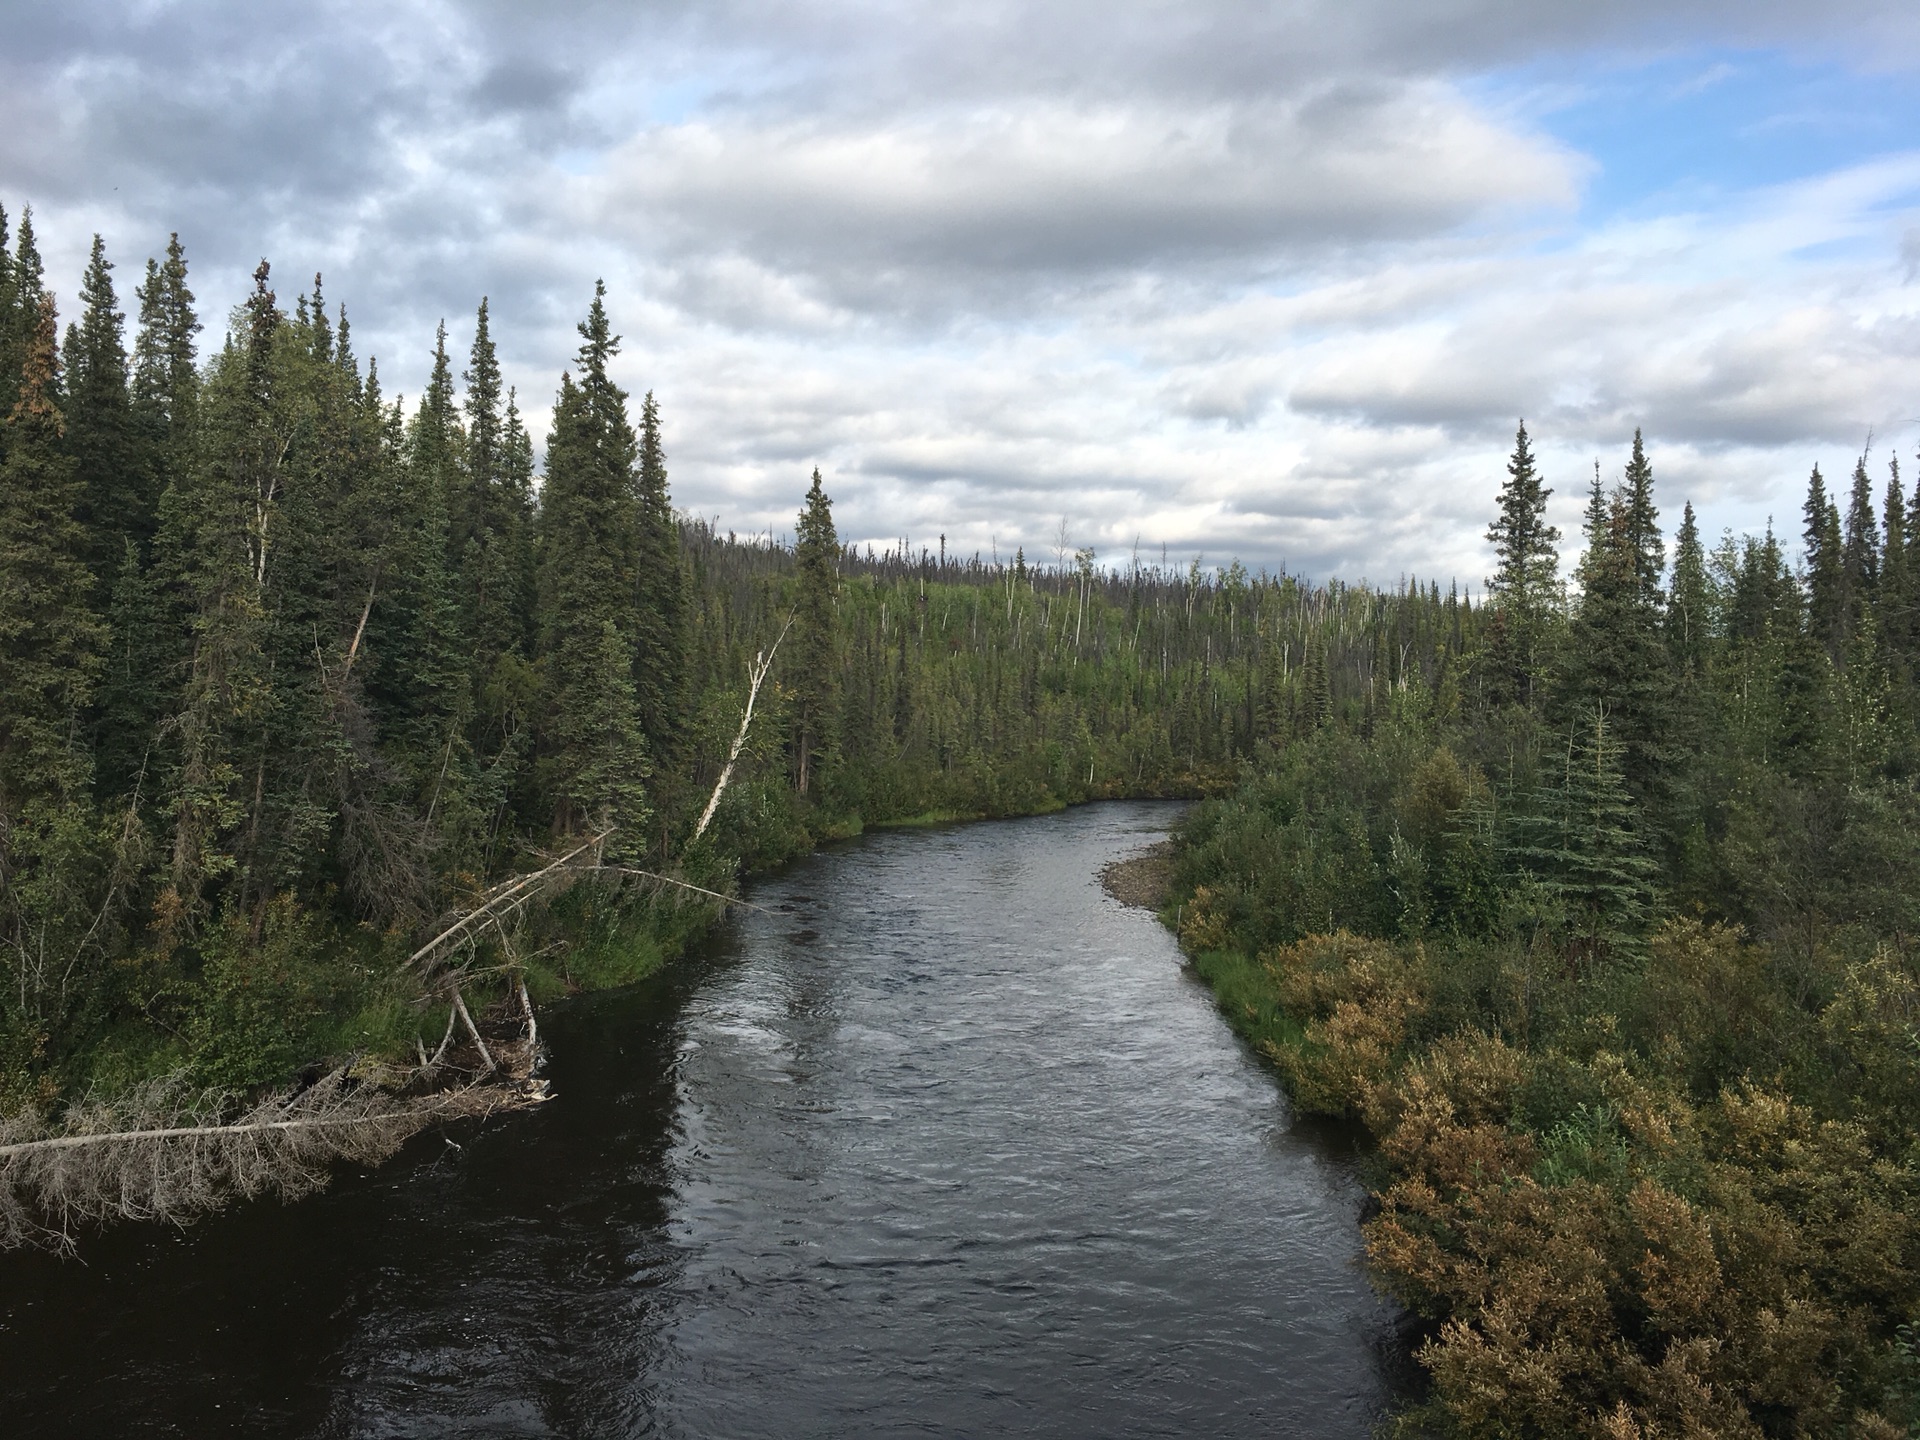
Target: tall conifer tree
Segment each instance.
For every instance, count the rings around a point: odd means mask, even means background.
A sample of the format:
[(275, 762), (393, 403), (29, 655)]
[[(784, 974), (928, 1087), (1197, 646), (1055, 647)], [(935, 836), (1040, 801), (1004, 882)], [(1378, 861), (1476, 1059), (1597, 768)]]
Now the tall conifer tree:
[(66, 973), (81, 944), (81, 893), (91, 845), (91, 758), (84, 746), (82, 716), (89, 703), (104, 636), (90, 604), (92, 582), (84, 560), (85, 533), (76, 516), (82, 490), (64, 445), (54, 307), (50, 295), (36, 295), (37, 319), (24, 350), (20, 384), (5, 420), (6, 459), (0, 465), (0, 942), (9, 968), (7, 997), (18, 997), (26, 1024), (48, 1017), (47, 1006), (65, 998)]
[(1620, 746), (1624, 771), (1636, 797), (1643, 803), (1656, 798), (1665, 759), (1664, 727), (1671, 697), (1671, 674), (1662, 638), (1657, 592), (1648, 592), (1648, 551), (1660, 544), (1657, 533), (1647, 534), (1651, 509), (1650, 468), (1636, 445), (1642, 491), (1637, 499), (1633, 477), (1609, 498), (1601, 483), (1597, 465), (1584, 523), (1587, 543), (1578, 572), (1582, 591), (1569, 629), (1560, 711), (1568, 720), (1607, 712), (1611, 743)]
[(626, 396), (608, 374), (619, 344), (606, 319), (604, 285), (597, 282), (576, 364), (579, 378), (564, 374), (555, 408), (539, 517), (538, 623), (545, 684), (540, 774), (557, 833), (619, 828), (618, 843), (629, 850), (644, 848), (647, 811), (643, 784), (651, 768), (633, 684), (633, 659), (640, 626), (636, 606), (640, 538), (635, 473), (637, 443), (625, 409)]
[(1711, 633), (1711, 595), (1705, 556), (1691, 502), (1684, 505), (1681, 527), (1676, 535), (1672, 583), (1665, 619), (1668, 646), (1676, 664), (1683, 672), (1696, 673), (1703, 669)]
[(284, 443), (274, 430), (275, 352), (282, 321), (264, 259), (254, 274), (255, 285), (213, 370), (204, 405), (205, 430), (169, 518), (183, 533), (162, 545), (181, 554), (193, 646), (178, 710), (168, 728), (177, 750), (169, 800), (174, 819), (168, 891), (162, 895), (159, 920), (163, 939), (184, 939), (214, 902), (212, 887), (245, 868), (251, 856), (247, 820), (258, 816), (265, 742), (275, 696), (269, 669), (264, 589), (276, 528)]
[(687, 686), (688, 607), (678, 530), (673, 514), (657, 403), (651, 390), (643, 399), (637, 471), (637, 504), (640, 529), (637, 610), (641, 628), (636, 656), (635, 678), (642, 722), (655, 755), (665, 755), (673, 749)]
[(1816, 464), (1811, 474), (1803, 510), (1804, 524), (1803, 533), (1810, 630), (1815, 640), (1836, 661), (1843, 647), (1846, 619), (1845, 575), (1839, 511), (1827, 495), (1822, 474)]
[(182, 472), (190, 457), (198, 382), (195, 335), (202, 329), (194, 308), (195, 298), (187, 283), (187, 261), (177, 232), (170, 237), (164, 264), (149, 259), (144, 282), (136, 291), (140, 304), (132, 383), (133, 405), (159, 448), (162, 486)]
[(464, 444), (443, 323), (438, 327), (431, 377), (406, 433), (399, 520), (390, 552), (388, 587), (397, 623), (390, 625), (381, 667), (390, 750), (398, 767), (412, 776), (417, 807), (440, 836), (461, 828), (473, 781), (467, 726), (475, 691), (450, 552), (451, 512), (467, 487), (462, 465)]
[(104, 592), (120, 569), (129, 546), (142, 556), (151, 542), (157, 514), (157, 498), (147, 445), (143, 444), (132, 409), (123, 324), (103, 243), (96, 233), (83, 285), (81, 321), (68, 329), (66, 411), (69, 449), (75, 458), (82, 492), (82, 522), (89, 531), (89, 558), (98, 584)]
[(1622, 502), (1625, 508), (1626, 540), (1632, 556), (1636, 583), (1643, 605), (1656, 611), (1663, 603), (1661, 584), (1665, 566), (1665, 549), (1658, 523), (1658, 510), (1653, 499), (1653, 471), (1644, 447), (1642, 431), (1636, 428), (1629, 460), (1624, 474)]
[[(24, 369), (40, 321), (42, 302), (45, 298), (44, 271), (28, 206), (23, 207), (16, 232), (14, 253), (5, 271), (5, 290), (0, 295), (8, 302), (0, 315), (0, 412), (9, 412), (24, 384)], [(57, 397), (58, 375), (54, 382)]]
[(1914, 554), (1908, 530), (1910, 518), (1901, 487), (1898, 459), (1893, 457), (1884, 494), (1882, 516), (1882, 550), (1879, 575), (1879, 637), (1891, 672), (1897, 677), (1909, 677), (1914, 659), (1915, 585)]
[(491, 332), (489, 302), (483, 297), (477, 312), (475, 334), (464, 379), (466, 427), (465, 496), (455, 547), (475, 689), (470, 747), (483, 768), (479, 784), (497, 822), (520, 785), (530, 737), (528, 723), (532, 698), (528, 626), (532, 595), (531, 451), (510, 392), (506, 393)]
[(1486, 533), (1496, 555), (1496, 569), (1487, 586), (1496, 615), (1494, 664), (1502, 692), (1523, 705), (1532, 705), (1541, 671), (1546, 633), (1559, 599), (1558, 566), (1559, 529), (1546, 523), (1546, 505), (1552, 493), (1539, 476), (1524, 421), (1517, 428), (1515, 446), (1500, 493), (1498, 514)]
[(1844, 622), (1848, 635), (1859, 629), (1874, 606), (1879, 579), (1880, 536), (1864, 452), (1855, 465), (1844, 524), (1841, 560)]
[(838, 588), (839, 547), (829, 498), (824, 491), (820, 471), (816, 466), (797, 525), (795, 551), (796, 591), (793, 679), (795, 698), (793, 739), (796, 783), (800, 794), (807, 795), (833, 751), (839, 672), (834, 636), (834, 609)]

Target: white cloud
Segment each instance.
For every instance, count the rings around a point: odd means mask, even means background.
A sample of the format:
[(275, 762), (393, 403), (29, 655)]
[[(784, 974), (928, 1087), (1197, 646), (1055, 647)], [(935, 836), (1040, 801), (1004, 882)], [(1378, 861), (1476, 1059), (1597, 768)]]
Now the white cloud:
[(1590, 162), (1477, 94), (1474, 77), (1506, 64), (1568, 83), (1606, 57), (1713, 43), (1694, 84), (1718, 83), (1726, 46), (1782, 44), (1860, 66), (1913, 64), (1920, 10), (1868, 0), (1543, 5), (1522, 0), (1195, 0), (1189, 4), (559, 4), (328, 1), (275, 17), (230, 3), (47, 6), (13, 18), (0, 68), (0, 202), (35, 200), (54, 278), (71, 295), (91, 228), (105, 230), (128, 298), (140, 258), (182, 230), (206, 315), (216, 322), (264, 251), (287, 293), (319, 267), (393, 388), (417, 391), (440, 316), (456, 333), (483, 292), (529, 416), (544, 411), (596, 274), (608, 278), (626, 383), (660, 392), (681, 503), (742, 530), (789, 529), (809, 468), (824, 465), (846, 535), (1044, 552), (1062, 513), (1106, 554), (1144, 546), (1380, 579), (1484, 572), (1482, 532), (1516, 414), (1534, 424), (1570, 531), (1593, 455), (1616, 469), (1634, 424), (1646, 425), (1668, 510), (1693, 495), (1710, 529), (1791, 513), (1812, 460), (1839, 461), (1867, 429), (1910, 440), (1919, 373), (1920, 156), (1871, 158), (1791, 186), (1597, 223), (1580, 211)]
[(764, 264), (820, 278), (847, 304), (859, 306), (892, 283), (911, 288), (926, 272), (975, 280), (1009, 272), (1039, 272), (1083, 284), (1115, 270), (1232, 256), (1267, 267), (1302, 249), (1420, 235), (1451, 228), (1494, 207), (1570, 206), (1580, 163), (1541, 138), (1496, 125), (1442, 86), (1321, 86), (1282, 101), (1236, 106), (1070, 105), (1041, 99), (966, 113), (939, 112), (869, 124), (697, 122), (648, 129), (615, 153), (598, 205), (610, 232), (641, 249), (743, 253)]

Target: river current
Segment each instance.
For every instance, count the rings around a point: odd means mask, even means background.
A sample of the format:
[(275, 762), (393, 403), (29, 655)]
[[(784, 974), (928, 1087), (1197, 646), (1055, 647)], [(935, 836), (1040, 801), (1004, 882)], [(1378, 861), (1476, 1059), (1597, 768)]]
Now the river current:
[(543, 1011), (556, 1102), (452, 1137), (425, 1136), (389, 1166), (298, 1204), (249, 1203), (178, 1233), (135, 1225), (83, 1240), (80, 1261), (0, 1256), (0, 1434), (92, 1436), (1366, 1436), (1384, 1413), (1403, 1346), (1358, 1267), (1359, 1186), (1339, 1136), (1297, 1125), (1271, 1077), (1232, 1035), (1156, 920), (1103, 894), (1097, 871), (1157, 837), (1177, 810), (1125, 802), (1025, 820), (866, 836), (756, 883), (715, 944), (645, 984)]

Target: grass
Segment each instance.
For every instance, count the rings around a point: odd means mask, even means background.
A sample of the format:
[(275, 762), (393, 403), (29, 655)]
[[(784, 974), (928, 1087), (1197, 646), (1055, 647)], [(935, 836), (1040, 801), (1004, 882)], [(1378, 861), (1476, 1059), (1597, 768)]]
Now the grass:
[(1243, 951), (1203, 951), (1190, 958), (1195, 973), (1208, 985), (1228, 1023), (1259, 1052), (1271, 1058), (1283, 1050), (1298, 1047), (1305, 1041), (1302, 1026), (1279, 1007), (1273, 982), (1262, 962)]

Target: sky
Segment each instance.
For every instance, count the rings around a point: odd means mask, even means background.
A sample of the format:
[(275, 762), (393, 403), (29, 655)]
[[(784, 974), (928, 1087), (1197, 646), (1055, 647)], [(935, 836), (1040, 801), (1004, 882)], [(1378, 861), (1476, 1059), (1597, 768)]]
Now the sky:
[(263, 256), (285, 301), (321, 272), (389, 389), (418, 395), (441, 319), (462, 356), (484, 294), (510, 382), (539, 434), (597, 277), (606, 279), (623, 386), (659, 397), (676, 504), (734, 531), (789, 534), (812, 467), (821, 468), (844, 540), (1052, 559), (1061, 536), (1117, 564), (1133, 554), (1391, 584), (1410, 574), (1479, 589), (1491, 564), (1485, 533), (1519, 417), (1533, 434), (1571, 557), (1594, 464), (1611, 481), (1643, 427), (1668, 528), (1691, 500), (1705, 530), (1797, 529), (1809, 468), (1844, 479), (1869, 441), (1876, 482), (1896, 454), (1913, 477), (1920, 438), (1920, 6), (1876, 0), (1233, 0), (916, 3), (438, 3), (434, 0), (0, 0), (0, 205), (32, 207), (52, 281), (70, 315), (91, 234), (103, 234), (127, 305), (144, 260), (180, 232), (212, 344)]

